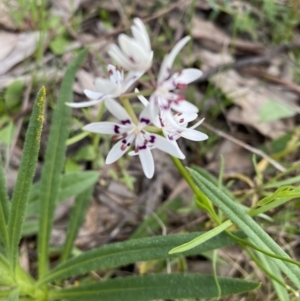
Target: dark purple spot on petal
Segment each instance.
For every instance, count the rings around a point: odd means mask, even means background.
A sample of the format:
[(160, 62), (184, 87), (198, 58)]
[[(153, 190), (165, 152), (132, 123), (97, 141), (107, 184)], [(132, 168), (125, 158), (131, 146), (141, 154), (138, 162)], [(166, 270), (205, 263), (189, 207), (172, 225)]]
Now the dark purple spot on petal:
[(117, 134), (121, 133), (119, 131), (120, 127), (117, 125), (115, 125), (114, 128), (114, 132)]
[(133, 63), (135, 63), (135, 60), (131, 57), (129, 57), (129, 60)]
[(150, 124), (150, 120), (145, 118), (141, 118), (140, 121), (141, 123), (145, 123), (146, 125)]
[(121, 120), (122, 124), (125, 125), (127, 124), (131, 124), (131, 122), (128, 118), (127, 120)]
[(124, 139), (123, 138), (122, 143), (126, 144), (128, 142), (126, 141), (128, 140)]
[(150, 143), (154, 143), (156, 138), (154, 135), (150, 135), (150, 140), (149, 141)]

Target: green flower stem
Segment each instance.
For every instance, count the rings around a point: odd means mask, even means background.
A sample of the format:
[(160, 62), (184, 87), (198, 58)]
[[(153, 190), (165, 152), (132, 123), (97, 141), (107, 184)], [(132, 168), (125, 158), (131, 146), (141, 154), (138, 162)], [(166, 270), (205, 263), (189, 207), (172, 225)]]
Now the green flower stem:
[(146, 125), (145, 130), (152, 133), (162, 133), (162, 130), (154, 126), (147, 126)]
[(216, 223), (221, 224), (221, 221), (214, 209), (213, 206), (210, 201), (203, 192), (199, 190), (199, 189), (195, 184), (193, 180), (179, 159), (171, 156), (173, 162), (176, 167), (188, 184), (194, 193), (196, 197), (197, 201), (197, 205), (202, 209), (203, 209), (208, 212)]
[(155, 91), (152, 89), (145, 89), (147, 90), (140, 91), (136, 93), (135, 92), (126, 94), (124, 94), (120, 97), (122, 98), (134, 98), (138, 96), (138, 95), (149, 96)]
[(134, 123), (137, 124), (138, 124), (138, 118), (137, 118), (133, 109), (129, 100), (129, 98), (121, 97), (120, 98), (124, 107)]

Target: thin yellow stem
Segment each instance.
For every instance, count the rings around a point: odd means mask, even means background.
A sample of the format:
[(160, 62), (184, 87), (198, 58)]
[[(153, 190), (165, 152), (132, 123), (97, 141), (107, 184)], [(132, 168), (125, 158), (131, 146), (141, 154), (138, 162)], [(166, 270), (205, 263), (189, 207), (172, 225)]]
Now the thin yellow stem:
[(121, 97), (123, 98), (120, 98), (125, 109), (131, 118), (134, 123), (137, 124), (138, 124), (138, 119), (134, 111), (128, 98)]

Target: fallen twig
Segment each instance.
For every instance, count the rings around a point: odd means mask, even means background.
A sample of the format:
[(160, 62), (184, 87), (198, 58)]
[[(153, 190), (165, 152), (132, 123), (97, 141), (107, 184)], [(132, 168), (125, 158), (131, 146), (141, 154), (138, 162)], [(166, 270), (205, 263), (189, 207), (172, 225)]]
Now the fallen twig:
[(202, 124), (205, 128), (219, 136), (224, 138), (234, 143), (251, 152), (263, 158), (271, 164), (278, 170), (282, 172), (286, 171), (286, 168), (284, 167), (276, 161), (262, 151), (256, 148), (251, 146), (236, 138), (220, 130), (216, 129), (210, 125), (204, 122)]
[(232, 63), (227, 63), (217, 66), (206, 71), (203, 74), (196, 82), (198, 83), (202, 83), (208, 80), (211, 76), (216, 74), (216, 73), (228, 71), (230, 69), (239, 69), (251, 66), (254, 66), (266, 64), (270, 62), (272, 58), (273, 58), (279, 54), (284, 52), (298, 48), (300, 48), (300, 41), (298, 41), (293, 43), (281, 45), (274, 48), (270, 50), (265, 54), (261, 56), (249, 57), (241, 59), (238, 60)]

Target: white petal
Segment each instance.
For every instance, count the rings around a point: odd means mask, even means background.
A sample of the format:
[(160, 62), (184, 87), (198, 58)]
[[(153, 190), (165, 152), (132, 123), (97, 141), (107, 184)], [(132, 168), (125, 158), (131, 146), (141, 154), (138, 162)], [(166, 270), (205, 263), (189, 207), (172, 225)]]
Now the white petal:
[(133, 36), (137, 39), (138, 39), (135, 34), (136, 34), (137, 30), (139, 33), (140, 39), (144, 40), (143, 41), (143, 46), (145, 50), (150, 51), (151, 49), (149, 36), (146, 29), (144, 23), (138, 18), (136, 18), (132, 21), (134, 22), (134, 26), (132, 26), (132, 30)]
[(96, 133), (103, 134), (122, 134), (127, 132), (133, 127), (126, 125), (128, 126), (120, 124), (111, 122), (95, 122), (97, 123), (92, 123), (88, 124), (83, 127), (84, 130)]
[(124, 34), (120, 34), (118, 39), (119, 43), (120, 46), (123, 52), (133, 61), (133, 65), (138, 65), (143, 64), (146, 60), (148, 63), (148, 53), (145, 53), (145, 52), (141, 46), (133, 39), (129, 37)]
[(194, 129), (198, 127), (204, 120), (204, 118), (202, 119), (192, 126), (191, 125), (190, 129)]
[(143, 74), (143, 72), (137, 71), (129, 71), (126, 76), (124, 81), (122, 85), (122, 93), (124, 93), (140, 78)]
[(124, 108), (115, 100), (111, 98), (105, 100), (105, 104), (108, 111), (109, 110), (111, 114), (117, 118), (119, 120), (123, 122), (123, 124), (132, 124), (132, 121), (130, 117)]
[(205, 134), (199, 131), (192, 129), (186, 128), (181, 134), (181, 136), (187, 139), (194, 141), (202, 141), (208, 139), (208, 136)]
[(138, 151), (138, 153), (142, 166), (144, 172), (147, 178), (151, 179), (153, 177), (154, 173), (154, 167), (155, 169), (153, 157), (151, 152), (149, 148), (147, 146), (146, 148)]
[(105, 94), (103, 93), (96, 92), (86, 89), (84, 89), (84, 94), (89, 98), (93, 100), (98, 100), (104, 97)]
[(158, 78), (158, 83), (160, 83), (167, 78), (166, 75), (168, 75), (170, 71), (171, 66), (172, 66), (174, 61), (176, 57), (180, 51), (190, 39), (190, 37), (188, 36), (179, 41), (174, 47), (170, 53), (165, 57), (163, 63), (162, 63)]
[(193, 68), (186, 68), (188, 69), (184, 69), (180, 72), (175, 73), (171, 78), (173, 81), (174, 79), (176, 83), (187, 84), (188, 84), (194, 81), (200, 77), (201, 77), (203, 73), (201, 70)]
[(110, 64), (107, 66), (107, 70), (110, 78), (110, 81), (116, 85), (120, 85), (123, 81), (123, 73), (114, 66)]
[(74, 108), (79, 108), (88, 107), (94, 105), (103, 101), (103, 99), (99, 99), (97, 100), (93, 100), (85, 102), (71, 103), (66, 103), (67, 106)]
[[(148, 106), (149, 102), (143, 95), (137, 95), (138, 98), (145, 107)], [(135, 93), (139, 93), (139, 91), (136, 87), (134, 91)]]
[(153, 123), (154, 122), (157, 120), (157, 117), (159, 113), (160, 107), (159, 109), (158, 98), (156, 95), (152, 95), (150, 98), (149, 105), (148, 105), (150, 109), (150, 117)]
[(188, 123), (195, 120), (198, 116), (198, 114), (194, 113), (178, 113), (174, 115), (174, 118), (179, 125), (180, 123), (180, 126), (187, 125), (187, 123)]
[(197, 113), (199, 110), (196, 106), (189, 102), (185, 100), (180, 100), (182, 101), (178, 101), (178, 103), (172, 102), (171, 107), (174, 110), (178, 112), (187, 113)]
[(119, 47), (118, 47), (114, 44), (113, 44), (109, 47), (108, 52), (108, 53), (113, 60), (115, 60), (116, 63), (122, 67), (127, 70), (131, 70), (134, 69), (134, 65), (133, 64), (128, 58), (120, 49)]
[[(159, 149), (173, 156), (181, 159), (185, 159), (185, 155), (183, 154), (179, 148), (176, 143), (172, 143), (172, 142), (163, 137), (152, 133), (148, 133), (150, 136), (149, 142), (150, 140), (150, 142), (154, 140), (153, 144), (155, 148)], [(154, 135), (154, 139), (153, 137)], [(152, 136), (152, 140), (151, 138)]]
[(152, 108), (150, 106), (146, 106), (141, 112), (139, 116), (139, 128), (141, 129), (146, 126), (150, 125), (152, 120), (151, 112)]
[(118, 85), (115, 83), (107, 79), (101, 78), (96, 78), (95, 83), (96, 90), (101, 93), (106, 94), (114, 94), (118, 89)]
[(130, 145), (125, 147), (123, 142), (120, 140), (114, 145), (108, 154), (106, 158), (106, 164), (110, 164), (116, 161), (125, 154), (130, 147)]
[(147, 38), (147, 36), (144, 36), (142, 32), (136, 27), (133, 26), (132, 29), (132, 33), (136, 42), (145, 50), (143, 51), (149, 52), (151, 51), (149, 41)]

